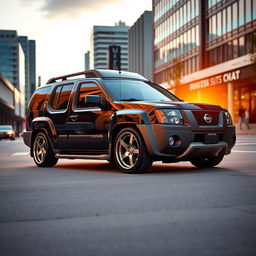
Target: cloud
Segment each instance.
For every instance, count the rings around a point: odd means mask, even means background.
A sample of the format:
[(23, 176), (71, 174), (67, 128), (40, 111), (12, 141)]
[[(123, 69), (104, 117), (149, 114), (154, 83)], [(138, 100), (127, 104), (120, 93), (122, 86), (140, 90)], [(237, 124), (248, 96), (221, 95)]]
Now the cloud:
[(46, 16), (50, 17), (55, 16), (68, 16), (72, 17), (73, 16), (78, 15), (102, 8), (107, 5), (113, 4), (121, 1), (119, 0), (66, 0), (21, 0), (21, 2), (27, 5), (34, 5), (40, 10), (46, 14)]

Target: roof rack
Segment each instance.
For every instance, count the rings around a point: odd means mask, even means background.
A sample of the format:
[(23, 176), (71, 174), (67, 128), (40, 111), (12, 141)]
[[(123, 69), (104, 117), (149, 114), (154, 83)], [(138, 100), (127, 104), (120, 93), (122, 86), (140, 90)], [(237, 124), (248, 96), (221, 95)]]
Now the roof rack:
[(86, 78), (102, 78), (102, 77), (99, 72), (98, 72), (94, 70), (87, 70), (89, 71), (84, 71), (76, 73), (65, 75), (57, 77), (52, 78), (47, 81), (47, 84), (53, 83), (58, 81), (56, 80), (60, 80), (64, 81), (68, 79), (67, 78), (81, 75), (85, 75)]

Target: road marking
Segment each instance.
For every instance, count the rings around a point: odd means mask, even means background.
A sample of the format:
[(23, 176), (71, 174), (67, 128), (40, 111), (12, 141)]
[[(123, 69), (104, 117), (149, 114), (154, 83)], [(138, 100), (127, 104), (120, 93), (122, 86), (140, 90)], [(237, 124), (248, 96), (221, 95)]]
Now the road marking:
[(239, 143), (235, 144), (236, 146), (249, 145), (256, 145), (256, 143)]
[(256, 151), (250, 151), (236, 150), (232, 150), (232, 152), (237, 153), (256, 153)]
[(17, 152), (12, 154), (12, 156), (24, 156), (29, 154), (29, 152), (25, 151), (27, 152)]
[(22, 140), (17, 139), (14, 141), (4, 141), (0, 140), (0, 145), (3, 144), (13, 144), (22, 142)]

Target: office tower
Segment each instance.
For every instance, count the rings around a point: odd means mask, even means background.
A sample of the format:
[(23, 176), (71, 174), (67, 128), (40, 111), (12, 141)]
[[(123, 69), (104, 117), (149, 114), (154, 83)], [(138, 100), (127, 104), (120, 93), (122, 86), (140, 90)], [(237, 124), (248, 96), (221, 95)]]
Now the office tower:
[(109, 45), (117, 45), (121, 47), (121, 70), (128, 70), (128, 31), (129, 27), (123, 22), (119, 21), (119, 23), (116, 23), (115, 26), (93, 26), (93, 30), (91, 35), (90, 56), (90, 69), (107, 69), (107, 53)]
[(152, 80), (152, 23), (152, 11), (145, 11), (129, 30), (128, 40), (129, 48), (129, 71), (138, 73), (144, 76), (150, 80)]
[[(255, 78), (256, 74), (254, 66), (250, 60), (250, 53), (253, 47), (256, 49), (254, 43), (256, 36), (256, 2), (253, 0), (239, 0), (233, 1), (221, 0), (208, 0), (204, 1), (194, 0), (153, 0), (154, 58), (154, 81), (158, 83), (172, 91), (180, 97), (187, 101), (194, 101), (208, 103), (218, 104), (230, 111), (235, 121), (238, 122), (238, 114), (239, 108), (244, 107), (250, 112), (250, 122), (256, 122), (256, 82)], [(172, 75), (177, 63), (181, 63), (181, 71), (180, 84), (172, 82)]]
[(90, 68), (90, 51), (87, 51), (85, 54), (85, 60), (84, 58), (85, 62), (85, 70), (89, 70)]

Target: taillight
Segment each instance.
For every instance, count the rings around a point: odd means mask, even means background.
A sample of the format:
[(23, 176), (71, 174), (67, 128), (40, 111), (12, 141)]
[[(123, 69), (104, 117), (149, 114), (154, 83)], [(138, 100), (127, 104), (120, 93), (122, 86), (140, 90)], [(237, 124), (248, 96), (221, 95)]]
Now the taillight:
[(25, 116), (25, 127), (26, 131), (29, 130), (28, 116), (26, 114)]

